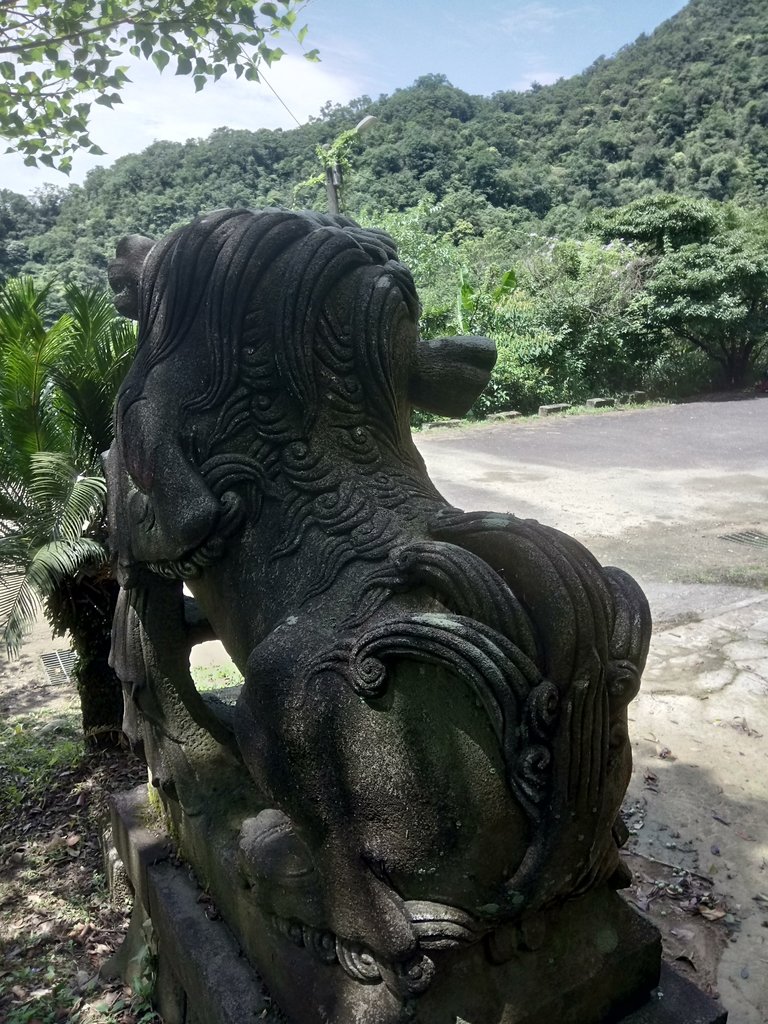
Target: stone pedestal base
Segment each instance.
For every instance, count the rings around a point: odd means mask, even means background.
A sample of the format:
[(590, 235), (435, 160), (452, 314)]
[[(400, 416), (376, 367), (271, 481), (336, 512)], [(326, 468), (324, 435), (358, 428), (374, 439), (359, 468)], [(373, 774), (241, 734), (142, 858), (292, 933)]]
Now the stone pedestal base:
[[(131, 878), (138, 903), (151, 918), (158, 949), (157, 1005), (167, 1024), (236, 1024), (255, 1019), (272, 1024), (495, 1024), (691, 1024), (725, 1024), (727, 1014), (686, 979), (664, 966), (658, 988), (659, 952), (658, 932), (614, 893), (601, 889), (563, 906), (548, 929), (497, 933), (493, 941), (434, 958), (438, 978), (425, 995), (403, 1008), (383, 985), (362, 985), (345, 976), (337, 964), (317, 963), (306, 948), (292, 944), (250, 905), (250, 926), (245, 931), (250, 958), (261, 966), (263, 978), (243, 955), (242, 944), (221, 920), (210, 920), (188, 869), (169, 860), (167, 838), (147, 827), (149, 813), (142, 790), (118, 796), (113, 807), (114, 842)], [(237, 907), (235, 899), (231, 904), (236, 933), (244, 926)], [(215, 900), (229, 922), (229, 909), (211, 886)]]
[(691, 982), (677, 973), (672, 967), (663, 963), (659, 985), (648, 1002), (640, 1009), (621, 1020), (618, 1024), (726, 1024), (728, 1014), (722, 1007), (706, 995)]

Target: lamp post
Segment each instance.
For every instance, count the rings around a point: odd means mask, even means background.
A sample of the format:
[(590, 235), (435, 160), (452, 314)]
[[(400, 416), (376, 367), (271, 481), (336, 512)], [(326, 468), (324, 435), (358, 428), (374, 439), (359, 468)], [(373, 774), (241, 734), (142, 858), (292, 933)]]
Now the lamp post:
[(340, 213), (340, 205), (339, 196), (343, 181), (343, 153), (354, 138), (366, 131), (379, 120), (375, 115), (367, 115), (352, 129), (341, 133), (333, 142), (325, 147), (328, 154), (328, 159), (325, 163), (325, 181), (329, 214), (337, 215)]

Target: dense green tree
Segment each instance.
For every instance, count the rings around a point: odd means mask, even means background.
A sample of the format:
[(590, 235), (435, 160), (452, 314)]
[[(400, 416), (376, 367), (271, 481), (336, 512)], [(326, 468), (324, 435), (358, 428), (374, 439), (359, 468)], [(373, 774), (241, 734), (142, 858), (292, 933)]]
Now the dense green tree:
[(554, 243), (534, 253), (523, 263), (520, 275), (521, 287), (534, 308), (533, 321), (539, 331), (548, 334), (551, 341), (544, 355), (555, 391), (570, 401), (583, 400), (590, 396), (615, 394), (639, 385), (641, 370), (626, 336), (627, 313), (641, 285), (636, 268), (637, 257), (627, 246), (617, 243), (606, 245), (590, 239), (582, 242), (573, 240)]
[(619, 238), (627, 242), (639, 242), (645, 250), (656, 255), (683, 245), (705, 241), (720, 231), (729, 222), (728, 211), (719, 204), (709, 201), (695, 200), (675, 195), (660, 194), (634, 201), (625, 207), (594, 216), (589, 225), (606, 240)]
[(452, 234), (456, 242), (506, 235), (507, 266), (527, 232), (584, 238), (584, 220), (596, 211), (627, 206), (631, 202), (658, 194), (760, 207), (768, 193), (768, 110), (763, 99), (768, 72), (768, 8), (758, 0), (695, 0), (651, 34), (570, 79), (526, 92), (500, 92), (489, 98), (469, 95), (439, 75), (425, 76), (409, 88), (372, 100), (364, 95), (346, 105), (327, 105), (311, 123), (291, 131), (215, 131), (209, 139), (177, 143), (161, 142), (89, 175), (84, 185), (68, 189), (53, 227), (30, 225), (15, 247), (16, 263), (26, 253), (25, 271), (44, 281), (56, 275), (85, 287), (101, 281), (117, 238), (131, 230), (160, 235), (203, 210), (229, 205), (325, 205), (325, 189), (307, 190), (295, 199), (295, 185), (317, 174), (316, 148), (330, 143), (370, 113), (378, 118), (377, 128), (355, 145), (353, 174), (345, 184), (345, 209), (353, 215), (364, 208), (372, 213), (406, 212), (428, 199), (442, 208), (427, 231), (439, 235)]
[(603, 238), (619, 238), (636, 245), (642, 264), (644, 286), (629, 310), (638, 335), (654, 346), (670, 336), (703, 352), (720, 366), (720, 384), (726, 387), (743, 387), (752, 366), (768, 351), (768, 234), (765, 219), (733, 206), (670, 196), (654, 196), (603, 216), (595, 222)]
[(741, 388), (747, 383), (753, 367), (768, 358), (768, 235), (740, 229), (715, 234), (707, 240), (670, 249), (655, 264), (644, 291), (632, 310), (646, 329), (658, 335), (671, 335), (705, 354), (720, 366), (719, 382), (727, 388)]
[(28, 240), (37, 235), (45, 233), (55, 224), (62, 198), (62, 190), (48, 187), (39, 191), (32, 199), (17, 194), (5, 189), (0, 189), (0, 284), (7, 278), (18, 275), (30, 259)]
[(86, 739), (93, 746), (113, 742), (120, 730), (122, 702), (120, 684), (108, 664), (111, 622), (117, 588), (109, 569), (106, 548), (105, 487), (99, 455), (109, 447), (112, 434), (112, 403), (136, 343), (132, 324), (119, 317), (106, 296), (69, 289), (68, 312), (51, 323), (46, 318), (46, 291), (37, 289), (29, 278), (8, 281), (0, 294), (0, 516), (0, 628), (4, 642), (15, 653), (31, 623), (42, 609), (56, 632), (68, 632), (77, 657), (75, 667)]

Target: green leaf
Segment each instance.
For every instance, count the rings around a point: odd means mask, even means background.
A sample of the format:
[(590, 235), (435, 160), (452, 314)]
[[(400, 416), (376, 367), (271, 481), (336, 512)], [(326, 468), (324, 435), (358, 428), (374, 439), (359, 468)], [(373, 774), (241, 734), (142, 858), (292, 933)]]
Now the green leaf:
[(157, 50), (152, 55), (152, 60), (161, 73), (168, 64), (170, 60), (168, 53), (163, 50)]
[(298, 30), (297, 37), (299, 44), (302, 44), (308, 32), (308, 25), (304, 25)]
[(513, 292), (517, 286), (517, 277), (514, 269), (510, 269), (503, 275), (500, 283), (491, 295), (496, 302), (500, 300)]

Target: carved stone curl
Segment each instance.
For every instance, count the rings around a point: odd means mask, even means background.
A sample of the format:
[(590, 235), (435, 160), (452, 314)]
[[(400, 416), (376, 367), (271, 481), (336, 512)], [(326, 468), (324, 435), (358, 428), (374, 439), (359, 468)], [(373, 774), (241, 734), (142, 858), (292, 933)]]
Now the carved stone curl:
[[(639, 684), (651, 630), (647, 604), (637, 585), (620, 570), (602, 568), (580, 544), (557, 531), (507, 514), (450, 508), (433, 486), (409, 434), (411, 407), (453, 414), (467, 410), (490, 377), (496, 348), (483, 337), (420, 341), (414, 284), (388, 236), (338, 217), (282, 211), (223, 210), (200, 218), (153, 245), (142, 238), (124, 247), (113, 274), (122, 308), (139, 313), (138, 352), (117, 400), (115, 443), (108, 457), (111, 529), (123, 591), (114, 630), (113, 662), (125, 685), (130, 731), (142, 745), (182, 845), (279, 1000), (303, 1020), (398, 1022), (416, 999), (424, 1021), (453, 1020), (463, 1008), (447, 977), (461, 965), (488, 1020), (523, 1021), (514, 972), (490, 985), (488, 977), (538, 947), (567, 901), (623, 882), (614, 826), (632, 767), (625, 711)], [(185, 615), (182, 581), (246, 678), (235, 704), (200, 697), (189, 676), (188, 650), (204, 629)], [(286, 980), (298, 968), (304, 982)]]

